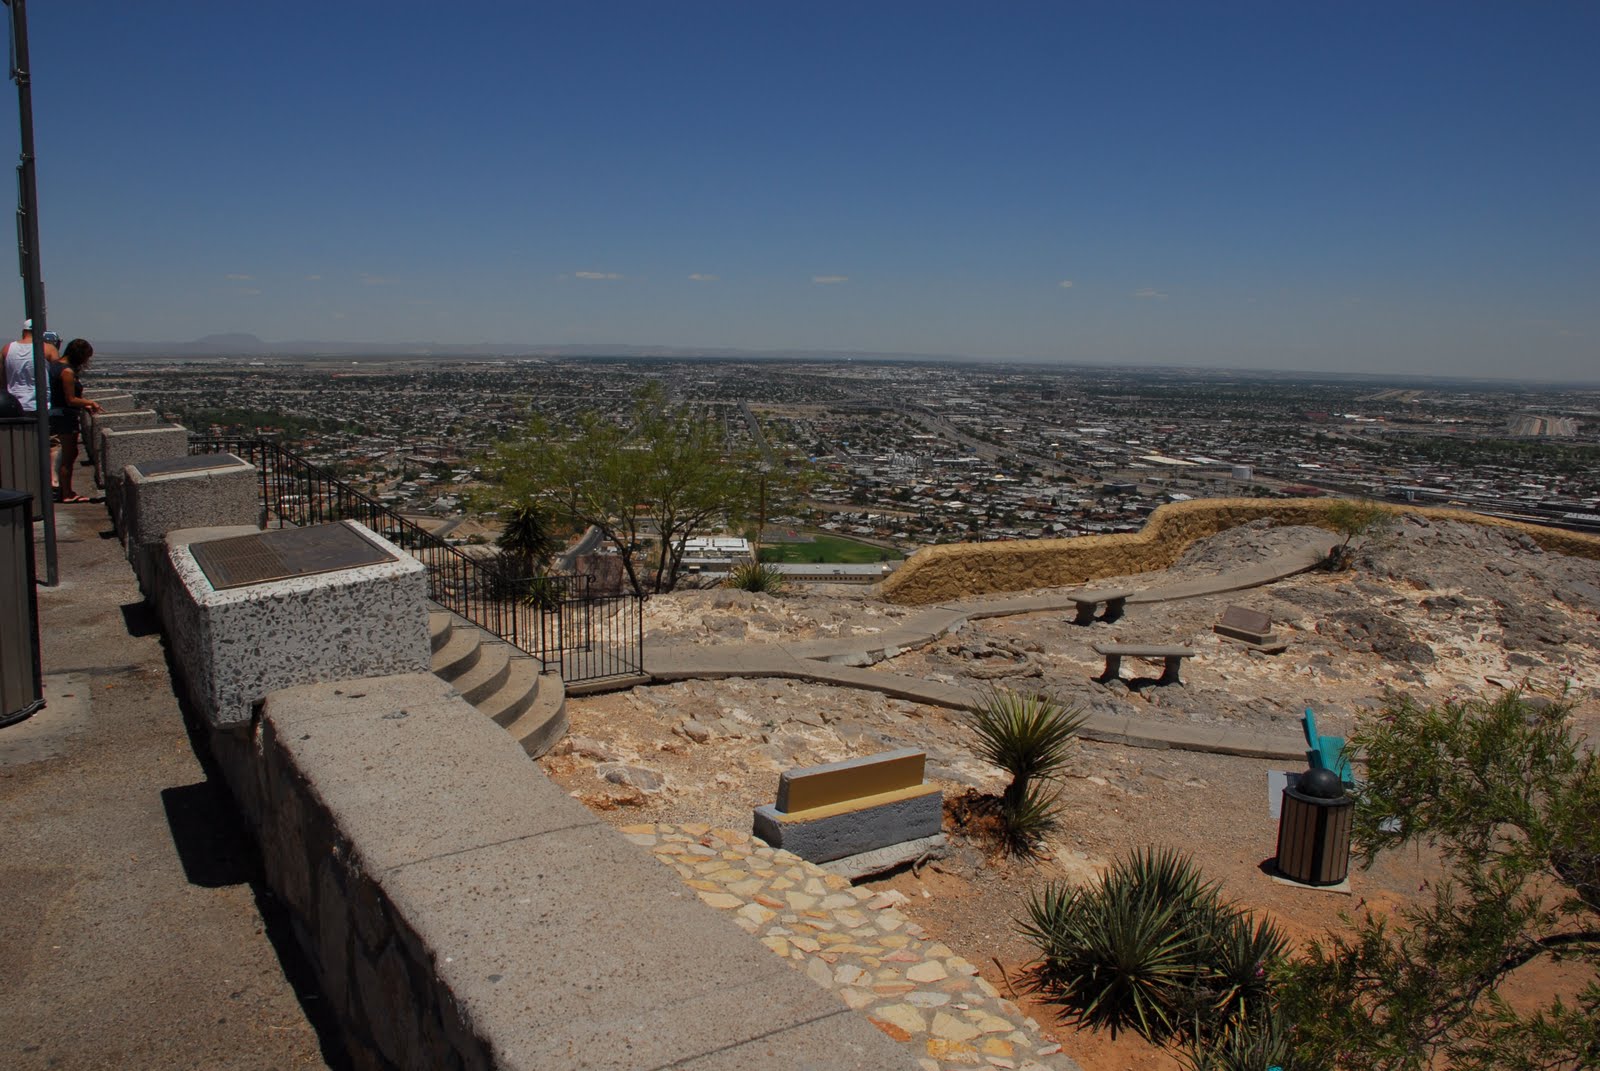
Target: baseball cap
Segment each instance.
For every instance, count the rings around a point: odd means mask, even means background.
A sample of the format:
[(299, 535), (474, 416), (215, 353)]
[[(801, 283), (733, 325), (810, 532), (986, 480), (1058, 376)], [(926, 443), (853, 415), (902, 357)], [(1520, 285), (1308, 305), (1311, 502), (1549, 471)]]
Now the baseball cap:
[(32, 331), (32, 322), (31, 318), (24, 320), (23, 325), (23, 329), (26, 331)]

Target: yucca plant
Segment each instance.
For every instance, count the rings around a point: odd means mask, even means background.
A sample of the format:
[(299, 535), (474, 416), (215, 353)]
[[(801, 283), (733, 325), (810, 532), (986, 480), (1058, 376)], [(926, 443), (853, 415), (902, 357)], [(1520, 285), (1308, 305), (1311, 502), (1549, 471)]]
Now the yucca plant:
[(1114, 864), (1097, 887), (1069, 890), (1054, 885), (1031, 899), (1020, 930), (1040, 951), (1039, 982), (1076, 1022), (1117, 1031), (1132, 1028), (1155, 1042), (1186, 1036), (1199, 1042), (1226, 1039), (1239, 1023), (1269, 1014), (1271, 975), (1284, 953), (1285, 939), (1270, 921), (1259, 922), (1222, 899), (1217, 884), (1205, 880), (1190, 860), (1176, 851), (1143, 849)]
[(1263, 1008), (1259, 1012), (1233, 1020), (1220, 1036), (1194, 1038), (1178, 1056), (1188, 1071), (1262, 1071), (1273, 1067), (1290, 1069), (1293, 1063), (1290, 1031), (1282, 1015), (1272, 1008)]
[(785, 579), (784, 574), (775, 566), (769, 564), (750, 561), (735, 566), (729, 575), (728, 586), (750, 592), (775, 593), (783, 587)]
[(1045, 835), (1057, 828), (1056, 807), (1061, 791), (1047, 782), (1032, 782), (1021, 800), (1011, 803), (1001, 800), (999, 813), (1005, 837), (1004, 846), (1011, 855), (1026, 856), (1037, 851)]
[(1150, 901), (1113, 870), (1099, 888), (1065, 890), (1055, 885), (1030, 898), (1022, 931), (1041, 950), (1040, 981), (1053, 1000), (1065, 1006), (1076, 1023), (1109, 1029), (1114, 1037), (1120, 1030), (1131, 1028), (1156, 1041), (1171, 1034), (1175, 1026), (1171, 1012), (1194, 977), (1191, 950), (1194, 940), (1173, 923), (1178, 905)]
[(1025, 695), (1005, 689), (992, 689), (972, 712), (971, 722), (979, 737), (980, 756), (1010, 773), (1012, 779), (1003, 793), (1002, 802), (1006, 808), (1018, 809), (1028, 797), (1030, 784), (1034, 779), (1051, 777), (1065, 765), (1071, 753), (1071, 742), (1087, 716), (1078, 708), (1067, 708), (1057, 701), (1042, 694)]

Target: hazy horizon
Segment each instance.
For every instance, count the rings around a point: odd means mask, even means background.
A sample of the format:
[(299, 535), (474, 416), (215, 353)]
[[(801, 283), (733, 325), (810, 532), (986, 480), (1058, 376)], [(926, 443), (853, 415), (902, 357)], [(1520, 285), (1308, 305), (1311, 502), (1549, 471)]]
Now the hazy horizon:
[[(291, 20), (272, 8), (194, 3), (153, 6), (89, 3), (30, 7), (43, 265), (52, 327), (96, 340), (158, 343), (233, 332), (343, 346), (450, 345), (884, 353), (1012, 362), (1208, 368), (1586, 382), (1600, 365), (1600, 213), (1589, 187), (1600, 166), (1599, 75), (1589, 55), (1600, 9), (1586, 4), (1199, 8), (1183, 4), (965, 6), (937, 4), (565, 8), (462, 3), (442, 18), (427, 5), (350, 3)], [(0, 140), (16, 143), (15, 109), (0, 109)]]

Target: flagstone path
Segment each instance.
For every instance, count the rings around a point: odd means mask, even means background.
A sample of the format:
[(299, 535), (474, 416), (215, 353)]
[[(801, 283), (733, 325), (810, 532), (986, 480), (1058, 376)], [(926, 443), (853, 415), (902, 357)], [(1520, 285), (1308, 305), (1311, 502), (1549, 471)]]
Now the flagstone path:
[(905, 895), (854, 887), (846, 879), (734, 830), (689, 823), (632, 825), (621, 829), (629, 840), (650, 850), (659, 861), (673, 868), (707, 905), (731, 913), (736, 923), (821, 986), (828, 988), (890, 1037), (911, 1047), (924, 1071), (985, 1067), (1034, 1071), (1082, 1071), (1057, 1045), (1040, 1035), (1038, 1024), (982, 977), (974, 965), (928, 935), (898, 909)]

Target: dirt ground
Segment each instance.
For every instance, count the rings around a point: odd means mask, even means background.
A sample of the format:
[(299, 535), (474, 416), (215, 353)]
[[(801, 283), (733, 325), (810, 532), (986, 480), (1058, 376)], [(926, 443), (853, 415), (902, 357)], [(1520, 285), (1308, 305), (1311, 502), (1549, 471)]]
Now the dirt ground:
[[(1234, 595), (1133, 607), (1124, 621), (1083, 630), (1058, 613), (986, 620), (873, 668), (970, 686), (986, 681), (1142, 717), (1234, 723), (1293, 739), (1303, 707), (1313, 705), (1325, 732), (1348, 732), (1356, 720), (1402, 692), (1424, 702), (1512, 687), (1574, 702), (1574, 730), (1600, 741), (1600, 567), (1472, 526), (1407, 522), (1345, 574), (1312, 573)], [(1083, 742), (1064, 778), (1059, 828), (1036, 863), (1000, 860), (956, 839), (948, 857), (876, 882), (908, 895), (907, 912), (1007, 992), (1032, 955), (1014, 926), (1031, 892), (1052, 881), (1087, 882), (1112, 860), (1138, 846), (1169, 846), (1189, 853), (1230, 899), (1272, 915), (1296, 943), (1341, 925), (1340, 913), (1392, 909), (1423, 892), (1434, 861), (1415, 852), (1396, 853), (1353, 873), (1349, 895), (1279, 884), (1264, 869), (1277, 844), (1267, 791), (1267, 772), (1291, 763)], [(619, 825), (648, 821), (701, 821), (747, 829), (753, 807), (772, 800), (781, 771), (910, 745), (928, 752), (928, 775), (952, 796), (966, 790), (999, 791), (1004, 775), (975, 758), (971, 732), (959, 713), (863, 692), (785, 680), (690, 681), (569, 701), (572, 732), (541, 764), (577, 797)], [(761, 596), (722, 590), (659, 596), (648, 603), (647, 642), (720, 643), (831, 638), (877, 631), (912, 611), (875, 602), (860, 589)], [(1091, 638), (1189, 644), (1200, 653), (1185, 666), (1183, 687), (1132, 688), (1094, 684), (1102, 662), (1087, 649)], [(1114, 1040), (1060, 1026), (1052, 1009), (1034, 1004), (1035, 1017), (1090, 1071), (1166, 1071), (1177, 1062), (1130, 1034)], [(1182, 580), (1269, 553), (1283, 532), (1249, 525), (1197, 545), (1170, 575)], [(1262, 655), (1219, 638), (1210, 628), (1230, 602), (1267, 612), (1290, 648), (1279, 656)], [(1521, 996), (1577, 991), (1580, 981), (1571, 968), (1523, 972)], [(1159, 577), (1128, 578), (1142, 588)]]

